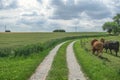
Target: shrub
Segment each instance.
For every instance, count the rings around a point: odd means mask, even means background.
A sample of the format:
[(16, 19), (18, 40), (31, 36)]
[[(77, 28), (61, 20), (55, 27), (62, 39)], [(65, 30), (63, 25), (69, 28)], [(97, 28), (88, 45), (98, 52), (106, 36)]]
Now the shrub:
[(52, 32), (67, 32), (65, 30), (61, 29), (57, 29)]

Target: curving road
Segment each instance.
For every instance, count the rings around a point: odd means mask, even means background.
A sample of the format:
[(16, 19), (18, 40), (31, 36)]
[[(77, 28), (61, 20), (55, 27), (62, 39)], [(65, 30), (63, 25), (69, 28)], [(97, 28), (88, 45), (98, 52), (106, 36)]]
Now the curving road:
[[(73, 44), (75, 43), (75, 41), (69, 44), (66, 50), (66, 52), (67, 60), (66, 58), (67, 62), (69, 71), (68, 79), (71, 80), (86, 80), (86, 79), (82, 71), (81, 70), (80, 65), (78, 64), (74, 54), (73, 48)], [(64, 42), (58, 45), (53, 49), (52, 49), (48, 55), (47, 55), (43, 61), (38, 67), (35, 72), (30, 78), (29, 80), (45, 80), (47, 75), (48, 75), (48, 73), (51, 67), (54, 57), (57, 53), (57, 52), (61, 45), (62, 45), (66, 42)]]

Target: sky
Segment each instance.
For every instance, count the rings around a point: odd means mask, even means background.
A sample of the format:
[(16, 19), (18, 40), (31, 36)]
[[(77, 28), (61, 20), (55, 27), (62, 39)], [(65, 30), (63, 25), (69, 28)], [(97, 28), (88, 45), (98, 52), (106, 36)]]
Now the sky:
[(5, 31), (5, 27), (6, 25), (7, 29), (12, 31), (13, 32), (51, 32), (56, 29), (63, 29), (67, 31), (68, 32), (102, 32), (102, 26), (105, 22), (110, 21), (112, 21), (112, 18), (118, 13), (120, 13), (120, 0), (0, 0), (0, 32), (4, 32)]

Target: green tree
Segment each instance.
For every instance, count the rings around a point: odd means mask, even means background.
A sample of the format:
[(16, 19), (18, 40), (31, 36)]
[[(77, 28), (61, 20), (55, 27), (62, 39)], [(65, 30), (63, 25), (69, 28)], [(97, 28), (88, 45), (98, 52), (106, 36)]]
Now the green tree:
[(107, 32), (110, 34), (112, 31), (112, 29), (108, 29)]
[(116, 22), (120, 27), (120, 14), (117, 14), (117, 15), (113, 17), (114, 22)]
[(113, 17), (114, 22), (118, 24), (116, 25), (118, 25), (116, 29), (115, 28), (116, 33), (120, 33), (120, 14), (117, 14), (117, 15)]
[(104, 23), (102, 27), (103, 29), (104, 30), (108, 30), (106, 31), (110, 34), (112, 31), (115, 35), (118, 31), (118, 24), (114, 22), (107, 22), (105, 23)]

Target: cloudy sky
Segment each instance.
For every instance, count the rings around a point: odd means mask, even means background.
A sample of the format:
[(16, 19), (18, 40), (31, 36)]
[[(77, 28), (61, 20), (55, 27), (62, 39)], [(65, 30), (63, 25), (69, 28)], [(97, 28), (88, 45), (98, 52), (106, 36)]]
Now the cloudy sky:
[(0, 32), (3, 32), (5, 29), (5, 24), (7, 27), (7, 29), (9, 29), (13, 32), (31, 32), (29, 31), (36, 32), (51, 32), (55, 29), (64, 29), (69, 32), (77, 31), (82, 32), (87, 31), (91, 32), (92, 31), (103, 31), (101, 27), (105, 21), (112, 21), (113, 16), (114, 16), (118, 13), (120, 13), (120, 0), (0, 0)]

